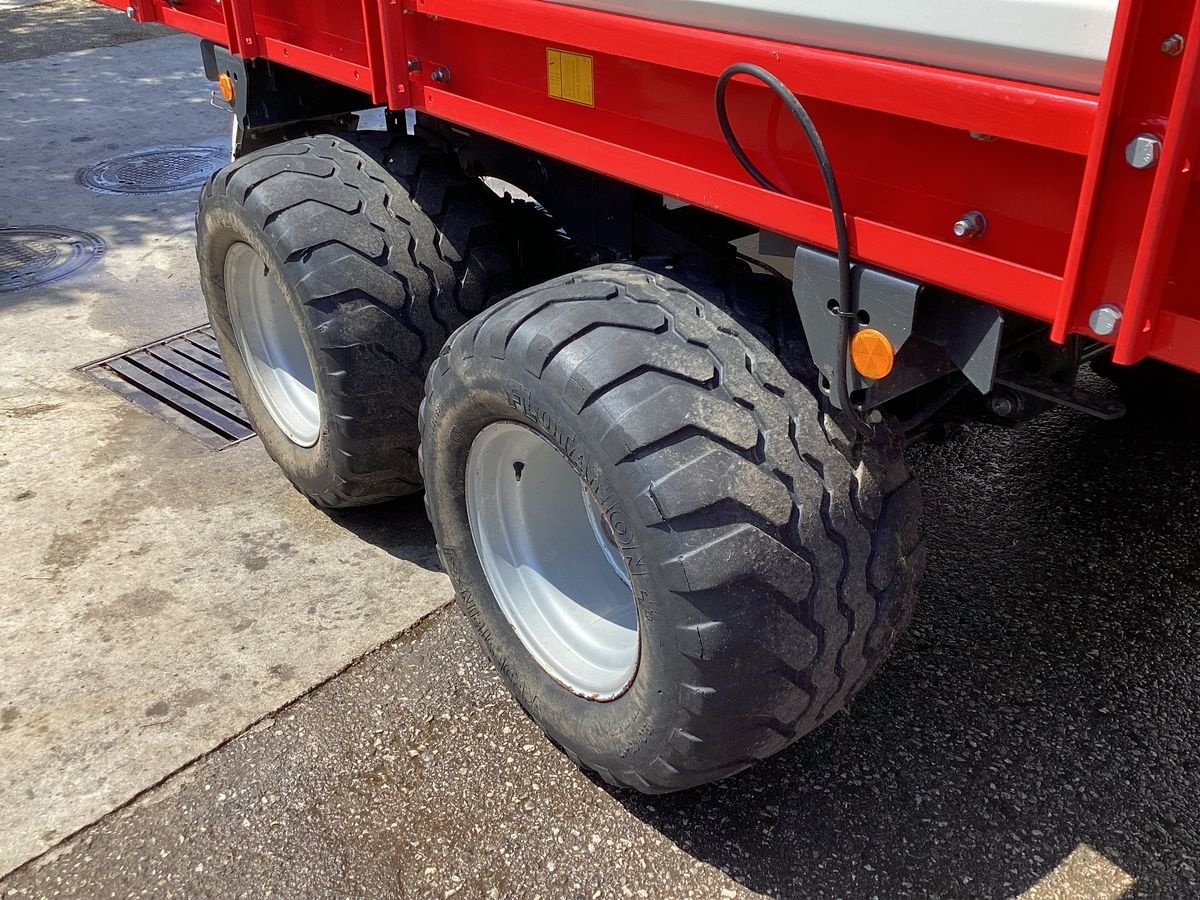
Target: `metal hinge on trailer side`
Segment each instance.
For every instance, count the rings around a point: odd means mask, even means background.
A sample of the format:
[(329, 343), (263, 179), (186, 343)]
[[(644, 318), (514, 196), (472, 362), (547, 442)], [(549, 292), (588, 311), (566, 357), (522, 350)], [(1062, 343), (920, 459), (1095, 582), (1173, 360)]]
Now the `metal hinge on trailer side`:
[[(859, 323), (884, 333), (895, 353), (894, 367), (886, 377), (873, 382), (847, 366), (849, 394), (865, 413), (945, 377), (959, 375), (982, 395), (991, 395), (991, 410), (1001, 418), (1019, 418), (1008, 411), (1025, 397), (1071, 408), (1102, 419), (1118, 419), (1125, 411), (1123, 404), (1057, 380), (1020, 369), (1018, 352), (1005, 344), (1004, 314), (995, 306), (944, 291), (927, 289), (915, 281), (860, 264), (852, 265), (852, 286)], [(829, 307), (838, 287), (838, 263), (834, 255), (764, 231), (760, 238), (760, 252), (769, 255), (794, 255), (793, 292), (811, 354), (833, 405), (837, 407), (837, 392), (829, 389), (835, 368), (835, 354), (847, 350), (839, 345), (839, 316)]]

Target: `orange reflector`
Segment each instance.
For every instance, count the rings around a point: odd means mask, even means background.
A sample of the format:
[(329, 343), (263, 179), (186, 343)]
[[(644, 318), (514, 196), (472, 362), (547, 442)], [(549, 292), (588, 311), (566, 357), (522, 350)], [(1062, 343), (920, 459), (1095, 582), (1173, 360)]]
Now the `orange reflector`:
[(852, 339), (850, 349), (851, 360), (857, 372), (865, 378), (876, 380), (886, 377), (892, 370), (894, 362), (894, 350), (886, 336), (877, 330), (868, 328), (858, 331)]
[(232, 102), (235, 94), (234, 84), (232, 78), (226, 73), (221, 73), (218, 79), (220, 93), (224, 101), (228, 102)]

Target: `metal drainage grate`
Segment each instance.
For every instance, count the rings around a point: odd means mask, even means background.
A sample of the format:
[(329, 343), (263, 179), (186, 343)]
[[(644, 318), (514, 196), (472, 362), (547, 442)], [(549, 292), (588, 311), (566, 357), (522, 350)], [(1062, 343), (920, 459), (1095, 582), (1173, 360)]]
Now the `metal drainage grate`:
[(229, 149), (205, 146), (152, 148), (111, 158), (79, 171), (76, 180), (90, 189), (101, 193), (150, 194), (166, 193), (200, 188), (211, 174), (230, 161)]
[(255, 435), (233, 389), (210, 326), (205, 325), (110, 358), (82, 366), (81, 371), (105, 387), (201, 441), (210, 448), (219, 450)]
[(0, 293), (14, 292), (62, 279), (80, 270), (102, 256), (106, 246), (101, 238), (91, 233), (69, 229), (37, 226), (33, 227), (0, 227)]

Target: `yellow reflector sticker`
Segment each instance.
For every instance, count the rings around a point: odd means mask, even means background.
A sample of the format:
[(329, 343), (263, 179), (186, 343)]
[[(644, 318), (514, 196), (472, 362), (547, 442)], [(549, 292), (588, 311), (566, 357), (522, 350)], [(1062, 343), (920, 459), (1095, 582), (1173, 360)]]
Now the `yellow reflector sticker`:
[(592, 57), (551, 48), (547, 48), (547, 61), (548, 93), (550, 97), (592, 107), (594, 103), (593, 61)]
[(874, 329), (865, 329), (857, 332), (851, 340), (851, 358), (857, 372), (865, 378), (876, 380), (886, 377), (892, 370), (894, 362), (894, 350), (885, 335)]

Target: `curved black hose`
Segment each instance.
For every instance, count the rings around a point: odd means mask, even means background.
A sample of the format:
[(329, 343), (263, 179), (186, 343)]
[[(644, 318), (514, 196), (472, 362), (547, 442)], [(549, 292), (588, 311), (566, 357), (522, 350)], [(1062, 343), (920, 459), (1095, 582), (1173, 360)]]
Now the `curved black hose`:
[(856, 318), (853, 302), (848, 232), (840, 191), (820, 135), (807, 111), (792, 91), (775, 76), (760, 66), (748, 63), (736, 63), (725, 69), (717, 80), (715, 95), (716, 116), (725, 139), (731, 151), (748, 174), (763, 187), (775, 193), (785, 193), (757, 168), (745, 153), (730, 124), (726, 103), (726, 92), (730, 81), (739, 74), (749, 75), (770, 87), (792, 114), (803, 130), (821, 172), (834, 221), (838, 264), (838, 292), (836, 313), (840, 322), (838, 346), (834, 361), (833, 386), (841, 409), (860, 433), (870, 435), (874, 429), (852, 404), (847, 383), (847, 358), (851, 320)]

